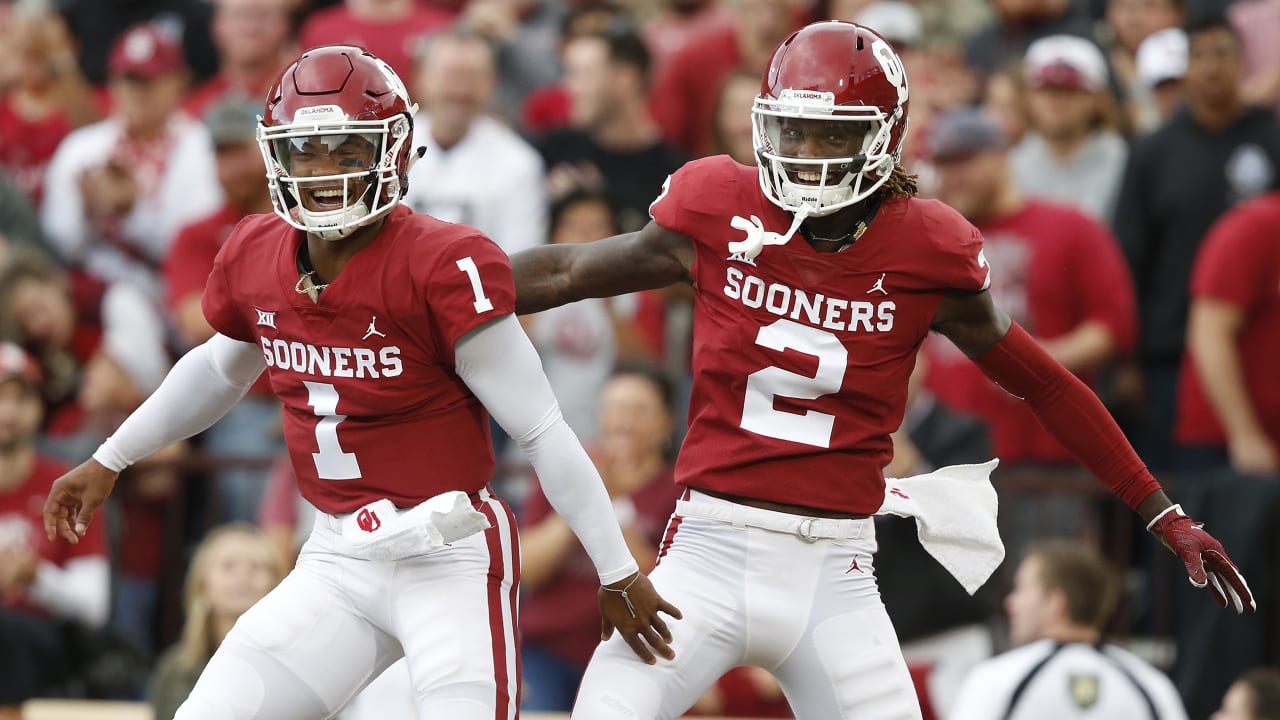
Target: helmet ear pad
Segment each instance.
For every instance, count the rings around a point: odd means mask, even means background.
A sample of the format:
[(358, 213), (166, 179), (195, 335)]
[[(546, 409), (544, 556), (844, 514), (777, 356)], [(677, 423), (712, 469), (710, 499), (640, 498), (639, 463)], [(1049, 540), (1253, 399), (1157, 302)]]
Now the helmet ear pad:
[[(403, 82), (385, 62), (356, 46), (334, 45), (310, 49), (285, 70), (270, 92), (257, 134), (268, 177), (268, 187), (276, 213), (293, 226), (332, 241), (348, 235), (360, 227), (373, 223), (395, 207), (402, 199), (407, 188), (413, 130), (413, 115), (418, 108), (411, 102)], [(369, 168), (323, 175), (297, 176), (290, 173), (290, 164), (280, 151), (282, 140), (351, 133), (374, 138), (374, 162)], [(318, 187), (343, 189), (343, 207), (323, 211), (309, 210), (302, 201), (303, 193)], [(369, 183), (362, 193), (351, 192), (352, 183)]]
[[(761, 190), (774, 203), (794, 213), (805, 207), (810, 216), (826, 215), (870, 197), (887, 181), (900, 156), (909, 109), (909, 93), (905, 71), (897, 54), (885, 40), (868, 28), (847, 22), (831, 21), (811, 24), (793, 34), (774, 51), (752, 111), (753, 133)], [(783, 142), (779, 126), (785, 118), (796, 121), (865, 123), (867, 128), (860, 147), (801, 153)], [(810, 183), (797, 180), (796, 168), (809, 168)], [(821, 173), (816, 182), (813, 173)]]

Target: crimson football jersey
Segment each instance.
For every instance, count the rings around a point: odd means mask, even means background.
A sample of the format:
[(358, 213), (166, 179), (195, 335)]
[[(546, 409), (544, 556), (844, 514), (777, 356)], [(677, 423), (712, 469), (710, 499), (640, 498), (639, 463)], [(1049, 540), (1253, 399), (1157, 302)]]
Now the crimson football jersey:
[(272, 388), (282, 401), (284, 434), (302, 495), (324, 513), (345, 513), (383, 497), (404, 508), (451, 489), (473, 492), (486, 485), (494, 466), (486, 411), (454, 371), (454, 345), (467, 331), (514, 311), (514, 290), (508, 258), (498, 246), (472, 228), (443, 222), (399, 206), (390, 213), (376, 240), (355, 255), (315, 302), (295, 289), (298, 282), (297, 253), (305, 235), (273, 215), (251, 215), (237, 226), (217, 257), (203, 299), (204, 315), (219, 333), (261, 346)]
[(721, 156), (691, 162), (671, 177), (650, 211), (657, 225), (693, 238), (696, 250), (693, 379), (688, 432), (676, 466), (678, 484), (775, 502), (858, 513), (873, 513), (883, 504), (883, 468), (892, 458), (891, 432), (900, 426), (905, 406), (907, 381), (940, 300), (948, 290), (975, 292), (988, 288), (989, 276), (979, 232), (955, 211), (936, 201), (887, 199), (862, 237), (841, 253), (819, 254), (798, 234), (785, 245), (766, 246), (755, 259), (729, 253), (728, 244), (744, 236), (730, 225), (734, 216), (759, 218), (767, 231), (782, 234), (791, 226), (792, 215), (769, 202), (759, 189), (757, 170)]

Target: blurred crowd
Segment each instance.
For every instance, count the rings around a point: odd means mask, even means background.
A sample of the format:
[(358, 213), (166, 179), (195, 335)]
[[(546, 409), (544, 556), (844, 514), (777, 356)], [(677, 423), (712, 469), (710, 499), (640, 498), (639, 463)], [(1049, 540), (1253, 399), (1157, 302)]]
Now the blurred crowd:
[[(689, 159), (720, 153), (754, 165), (751, 107), (772, 49), (793, 30), (815, 19), (853, 20), (877, 30), (900, 53), (910, 81), (910, 124), (903, 159), (926, 195), (947, 201), (983, 232), (995, 300), (1106, 402), (1155, 474), (1230, 547), (1260, 602), (1257, 616), (1225, 615), (1187, 587), (1162, 550), (1087, 479), (1029, 413), (945, 342), (925, 341), (888, 476), (995, 457), (1009, 561), (985, 589), (971, 598), (922, 551), (908, 520), (878, 519), (880, 584), (930, 718), (986, 718), (974, 682), (1015, 672), (997, 651), (1084, 636), (1114, 665), (1193, 718), (1280, 718), (1280, 679), (1264, 666), (1280, 662), (1275, 521), (1280, 490), (1280, 180), (1280, 0), (86, 0), (0, 0), (0, 719), (31, 697), (146, 699), (168, 720), (235, 619), (288, 572), (311, 518), (283, 455), (278, 405), (264, 379), (214, 428), (127, 471), (89, 535), (77, 545), (46, 542), (38, 514), (52, 479), (84, 459), (160, 383), (174, 359), (213, 334), (199, 305), (216, 252), (243, 216), (271, 211), (255, 126), (268, 86), (302, 49), (328, 43), (361, 44), (399, 72), (419, 106), (415, 139), (427, 152), (412, 169), (406, 203), (416, 211), (478, 227), (510, 254), (543, 243), (581, 243), (642, 227), (666, 177)], [(570, 424), (593, 454), (633, 552), (644, 567), (660, 557), (688, 391), (691, 318), (689, 287), (575, 304), (523, 319)], [(597, 636), (595, 570), (505, 439), (494, 438), (503, 462), (493, 484), (521, 510), (525, 709), (567, 710)], [(790, 717), (768, 672), (744, 667), (727, 675), (694, 709), (705, 716)], [(343, 717), (399, 717), (408, 700), (393, 667)], [(1079, 558), (1041, 539), (1065, 536), (1106, 556)]]

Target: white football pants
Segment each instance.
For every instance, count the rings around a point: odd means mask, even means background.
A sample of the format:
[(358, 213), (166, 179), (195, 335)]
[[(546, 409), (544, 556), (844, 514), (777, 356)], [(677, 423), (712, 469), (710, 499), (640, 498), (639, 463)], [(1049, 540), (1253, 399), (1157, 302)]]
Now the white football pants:
[(369, 562), (342, 554), (340, 517), (320, 514), (295, 568), (282, 583), (240, 618), (208, 665), (174, 720), (322, 720), (335, 716), (348, 701), (396, 660), (406, 656), (419, 716), (455, 720), (512, 720), (516, 717), (519, 680), (516, 622), (519, 555), (514, 519), (505, 503), (482, 490), (476, 507), (488, 517), (492, 527), (435, 552), (400, 562)]
[(683, 620), (669, 621), (676, 659), (644, 665), (617, 634), (598, 648), (588, 666), (573, 713), (574, 720), (668, 720), (680, 716), (728, 670), (740, 665), (755, 665), (773, 672), (798, 720), (919, 720), (921, 713), (914, 688), (874, 578), (872, 557), (877, 547), (873, 520), (822, 520), (757, 509), (692, 491), (671, 519), (652, 581), (661, 595), (683, 612)]

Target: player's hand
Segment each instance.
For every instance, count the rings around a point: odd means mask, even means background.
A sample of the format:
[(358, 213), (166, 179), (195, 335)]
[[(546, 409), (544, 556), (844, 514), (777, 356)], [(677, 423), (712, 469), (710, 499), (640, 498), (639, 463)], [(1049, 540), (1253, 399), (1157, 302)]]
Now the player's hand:
[(1218, 541), (1203, 529), (1203, 524), (1192, 519), (1183, 512), (1180, 506), (1175, 504), (1168, 508), (1150, 522), (1148, 528), (1164, 545), (1174, 552), (1185, 565), (1191, 583), (1198, 588), (1208, 587), (1218, 605), (1225, 608), (1229, 605), (1240, 615), (1247, 607), (1251, 612), (1256, 611), (1256, 604), (1246, 581)]
[(105, 500), (113, 489), (118, 473), (103, 466), (92, 458), (54, 481), (43, 509), (43, 518), (47, 537), (51, 542), (58, 536), (75, 545), (84, 536), (96, 510)]
[(616, 628), (638, 657), (649, 665), (657, 662), (651, 648), (667, 660), (674, 659), (674, 652), (670, 647), (672, 636), (664, 620), (659, 615), (659, 611), (677, 619), (682, 619), (682, 612), (659, 596), (646, 575), (639, 572), (618, 582), (602, 587), (598, 592), (602, 621), (602, 640), (608, 640)]

